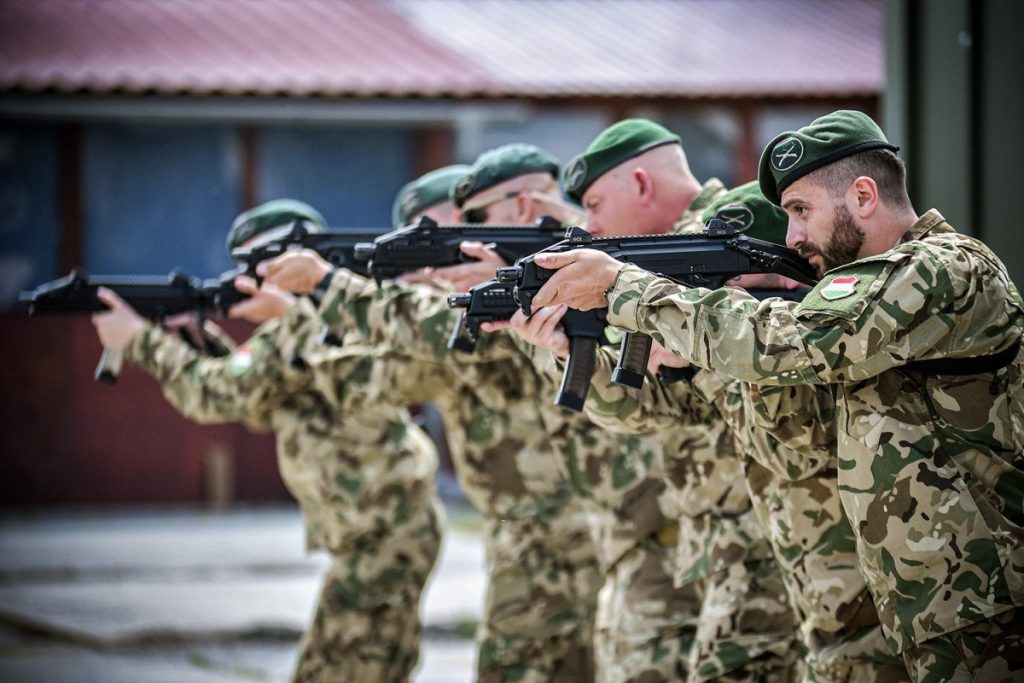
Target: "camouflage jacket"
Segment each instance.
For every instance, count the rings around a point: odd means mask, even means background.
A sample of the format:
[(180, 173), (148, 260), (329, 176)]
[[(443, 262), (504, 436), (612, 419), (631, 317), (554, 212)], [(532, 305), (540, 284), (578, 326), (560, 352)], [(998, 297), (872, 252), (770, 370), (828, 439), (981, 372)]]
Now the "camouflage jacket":
[(283, 481), (299, 503), (306, 521), (308, 545), (336, 553), (363, 543), (373, 543), (408, 511), (406, 496), (432, 489), (438, 459), (432, 442), (411, 420), (406, 410), (368, 401), (364, 383), (373, 360), (361, 349), (351, 349), (336, 366), (346, 387), (344, 405), (339, 411), (316, 393), (310, 372), (292, 360), (320, 343), (302, 331), (305, 323), (299, 312), (312, 313), (309, 302), (302, 302), (281, 319), (265, 323), (242, 345), (223, 358), (201, 354), (181, 340), (151, 325), (137, 335), (128, 349), (129, 361), (157, 378), (168, 401), (187, 418), (202, 423), (242, 422), (251, 428), (275, 431), (279, 468)]
[[(584, 426), (586, 421), (539, 400), (541, 380), (531, 363), (507, 334), (485, 335), (472, 355), (448, 350), (446, 341), (458, 317), (447, 305), (445, 294), (429, 287), (385, 284), (379, 288), (371, 281), (346, 271), (337, 271), (320, 307), (320, 316), (334, 331), (354, 330), (371, 345), (385, 347), (391, 351), (374, 364), (371, 383), (380, 400), (403, 403), (429, 401), (437, 405), (444, 415), (457, 476), (470, 502), (489, 518), (530, 517), (552, 520), (563, 512), (579, 512), (579, 500), (574, 500), (554, 449), (562, 433)], [(331, 382), (336, 375), (320, 358), (309, 358), (319, 382)]]
[[(589, 504), (594, 511), (592, 532), (604, 567), (611, 567), (629, 550), (642, 540), (660, 532), (659, 540), (664, 544), (674, 541), (678, 511), (677, 505), (665, 480), (661, 435), (622, 433), (599, 429), (588, 422), (587, 427), (561, 432), (555, 451), (561, 454), (564, 473), (573, 486), (573, 491)], [(547, 382), (539, 390), (539, 400), (545, 401), (554, 396), (561, 381), (563, 365), (545, 349), (520, 343), (533, 360), (533, 365)], [(587, 402), (594, 401), (593, 389)]]
[[(1001, 262), (981, 243), (956, 233), (934, 209), (921, 217), (891, 250), (830, 271), (801, 304), (770, 299), (761, 303), (742, 291), (690, 289), (624, 265), (610, 294), (610, 322), (629, 330), (646, 331), (689, 362), (745, 381), (780, 384), (827, 384), (834, 398), (840, 497), (856, 536), (858, 556), (891, 647), (897, 652), (1024, 603), (1024, 515), (1021, 504), (1024, 476), (1021, 352), (1002, 368), (971, 375), (919, 371), (907, 366), (911, 361), (987, 356), (1015, 347), (1022, 334), (1024, 304)], [(795, 412), (805, 409), (799, 404), (786, 407)]]

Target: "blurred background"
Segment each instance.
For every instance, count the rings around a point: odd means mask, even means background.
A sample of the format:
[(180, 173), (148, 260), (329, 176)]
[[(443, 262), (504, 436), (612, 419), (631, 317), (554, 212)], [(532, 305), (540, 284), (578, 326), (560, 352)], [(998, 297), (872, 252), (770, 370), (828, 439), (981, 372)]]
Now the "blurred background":
[[(300, 199), (318, 208), (333, 226), (388, 226), (393, 195), (404, 182), (444, 164), (471, 161), (484, 150), (509, 142), (531, 142), (568, 161), (608, 124), (628, 116), (649, 116), (679, 133), (697, 178), (719, 177), (727, 186), (753, 179), (762, 146), (774, 135), (836, 108), (858, 108), (877, 118), (908, 162), (912, 198), (920, 211), (936, 206), (960, 231), (982, 237), (1002, 256), (1019, 282), (1024, 272), (1016, 224), (1024, 208), (1020, 168), (1024, 47), (1015, 33), (1024, 22), (1024, 4), (1014, 0), (422, 0), (0, 0), (0, 345), (4, 364), (0, 386), (0, 508), (13, 520), (120, 505), (228, 509), (290, 500), (276, 473), (272, 439), (234, 427), (200, 427), (187, 422), (165, 405), (156, 382), (129, 368), (115, 387), (91, 379), (100, 348), (88, 318), (29, 319), (14, 308), (18, 293), (80, 267), (91, 273), (165, 273), (177, 269), (208, 278), (230, 267), (223, 240), (233, 217), (243, 209), (279, 196)], [(245, 324), (230, 324), (229, 331), (244, 338)]]

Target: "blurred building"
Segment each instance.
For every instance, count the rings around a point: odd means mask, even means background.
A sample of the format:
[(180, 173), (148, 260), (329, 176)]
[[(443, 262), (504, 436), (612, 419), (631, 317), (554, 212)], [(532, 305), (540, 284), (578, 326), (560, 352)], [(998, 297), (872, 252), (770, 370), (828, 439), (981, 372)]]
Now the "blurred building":
[(88, 320), (28, 320), (9, 310), (18, 292), (80, 266), (93, 273), (164, 273), (176, 268), (207, 277), (230, 267), (222, 242), (232, 217), (242, 209), (274, 197), (296, 197), (317, 206), (333, 225), (387, 226), (393, 194), (410, 177), (507, 142), (526, 141), (545, 147), (566, 161), (609, 123), (633, 114), (655, 118), (680, 133), (698, 178), (716, 176), (730, 184), (752, 179), (761, 148), (776, 132), (841, 106), (878, 114), (885, 73), (881, 0), (468, 0), (241, 0), (203, 3), (177, 0), (3, 0), (0, 9), (0, 191), (0, 303), (5, 309), (0, 347), (9, 361), (4, 384), (0, 504), (199, 500), (228, 481), (235, 498), (253, 501), (285, 495), (274, 471), (272, 442), (234, 427), (203, 428), (188, 424), (164, 404), (155, 381), (130, 371), (115, 388), (94, 383), (90, 377), (99, 348)]

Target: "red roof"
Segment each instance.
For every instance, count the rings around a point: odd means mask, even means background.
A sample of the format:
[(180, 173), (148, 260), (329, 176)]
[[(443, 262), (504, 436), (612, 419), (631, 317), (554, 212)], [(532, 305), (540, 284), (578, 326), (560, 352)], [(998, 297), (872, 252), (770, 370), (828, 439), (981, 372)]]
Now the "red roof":
[(883, 84), (883, 38), (881, 0), (305, 0), (1, 0), (0, 21), (5, 37), (0, 43), (0, 90), (23, 92), (145, 93), (211, 95), (399, 97), (476, 96), (645, 96), (704, 97), (788, 95), (874, 95)]

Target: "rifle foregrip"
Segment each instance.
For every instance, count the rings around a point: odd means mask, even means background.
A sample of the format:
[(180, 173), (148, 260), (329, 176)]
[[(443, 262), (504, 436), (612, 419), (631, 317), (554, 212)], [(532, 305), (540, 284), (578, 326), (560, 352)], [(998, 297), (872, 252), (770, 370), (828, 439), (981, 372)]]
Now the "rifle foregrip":
[(448, 341), (448, 349), (471, 353), (476, 350), (476, 340), (470, 332), (466, 324), (466, 314), (463, 312), (459, 317), (452, 331)]
[(102, 353), (101, 358), (96, 368), (95, 375), (95, 379), (106, 383), (113, 384), (117, 382), (123, 364), (124, 354), (124, 350), (120, 349), (114, 350), (105, 348)]
[(639, 333), (626, 333), (621, 343), (618, 362), (612, 372), (611, 379), (613, 383), (637, 389), (642, 388), (653, 338), (648, 335)]
[(595, 362), (598, 340), (592, 337), (575, 336), (570, 338), (569, 355), (561, 386), (555, 401), (556, 405), (578, 412), (582, 411), (590, 384)]

